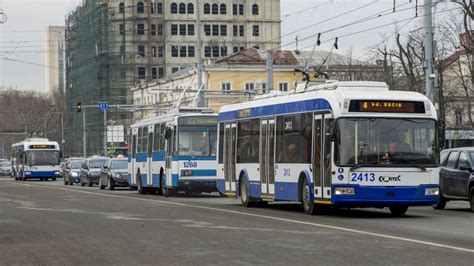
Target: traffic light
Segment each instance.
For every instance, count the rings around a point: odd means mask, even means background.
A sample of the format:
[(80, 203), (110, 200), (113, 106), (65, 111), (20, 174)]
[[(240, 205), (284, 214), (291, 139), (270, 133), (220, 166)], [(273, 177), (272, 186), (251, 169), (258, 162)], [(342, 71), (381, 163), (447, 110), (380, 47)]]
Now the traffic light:
[(81, 112), (81, 102), (77, 102), (76, 106), (76, 110), (77, 112)]

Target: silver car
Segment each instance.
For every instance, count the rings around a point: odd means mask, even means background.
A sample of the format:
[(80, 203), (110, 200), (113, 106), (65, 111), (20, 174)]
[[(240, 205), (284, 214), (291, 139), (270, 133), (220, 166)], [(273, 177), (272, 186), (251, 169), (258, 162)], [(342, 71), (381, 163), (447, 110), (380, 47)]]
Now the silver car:
[(11, 163), (8, 161), (3, 161), (1, 162), (0, 163), (0, 175), (9, 176), (11, 175), (12, 168), (11, 167)]
[(71, 185), (71, 186), (75, 183), (79, 184), (80, 182), (80, 178), (82, 163), (83, 165), (84, 160), (83, 160), (73, 159), (75, 160), (68, 161), (64, 169), (64, 185)]

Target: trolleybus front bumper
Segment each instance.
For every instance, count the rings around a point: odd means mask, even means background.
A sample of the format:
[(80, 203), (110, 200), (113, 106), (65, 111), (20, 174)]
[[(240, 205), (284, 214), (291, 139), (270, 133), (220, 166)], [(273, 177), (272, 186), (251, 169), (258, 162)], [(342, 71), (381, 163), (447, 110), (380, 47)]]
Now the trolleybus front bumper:
[(55, 177), (56, 178), (60, 177), (60, 173), (58, 169), (57, 171), (27, 171), (23, 172), (24, 177), (27, 178), (51, 178)]
[(200, 180), (179, 180), (178, 185), (178, 190), (183, 190), (197, 192), (217, 192), (217, 182), (215, 179), (209, 180), (211, 179), (202, 179)]
[(353, 207), (382, 207), (398, 205), (411, 206), (423, 206), (435, 204), (438, 201), (439, 185), (402, 186), (395, 187), (391, 186), (371, 186), (349, 185), (332, 185), (332, 203), (335, 205)]

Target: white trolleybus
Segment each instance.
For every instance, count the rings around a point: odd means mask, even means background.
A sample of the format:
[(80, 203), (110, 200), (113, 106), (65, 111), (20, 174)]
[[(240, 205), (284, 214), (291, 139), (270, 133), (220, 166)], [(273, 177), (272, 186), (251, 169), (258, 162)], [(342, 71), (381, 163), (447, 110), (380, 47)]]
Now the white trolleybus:
[(61, 153), (60, 148), (58, 143), (47, 139), (37, 138), (32, 138), (12, 145), (11, 164), (12, 162), (12, 176), (17, 180), (37, 179), (44, 180), (52, 179), (54, 182), (60, 175), (59, 169)]
[(183, 191), (187, 193), (216, 192), (217, 164), (216, 158), (217, 144), (217, 114), (213, 114), (210, 109), (185, 109), (181, 108), (162, 115), (141, 121), (131, 126), (130, 133), (131, 139), (129, 157), (129, 182), (132, 189), (136, 188), (140, 194), (157, 192), (164, 195), (169, 196), (178, 191)]
[(228, 195), (239, 195), (244, 206), (273, 201), (296, 201), (301, 202), (307, 214), (313, 214), (323, 205), (331, 205), (335, 207), (388, 207), (393, 215), (403, 215), (409, 206), (430, 205), (438, 201), (438, 160), (437, 117), (436, 110), (427, 97), (415, 92), (389, 91), (385, 83), (375, 82), (327, 82), (326, 84), (310, 86), (304, 91), (305, 86), (298, 85), (295, 94), (261, 96), (253, 101), (221, 107), (219, 114), (218, 177), (219, 191)]

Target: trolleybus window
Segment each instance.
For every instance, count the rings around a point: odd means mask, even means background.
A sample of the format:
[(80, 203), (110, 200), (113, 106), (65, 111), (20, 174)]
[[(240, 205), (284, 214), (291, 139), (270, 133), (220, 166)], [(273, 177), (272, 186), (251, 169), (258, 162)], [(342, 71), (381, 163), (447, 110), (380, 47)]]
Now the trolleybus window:
[(142, 150), (142, 144), (143, 140), (142, 135), (142, 128), (139, 128), (138, 131), (137, 138), (137, 142), (133, 144), (136, 145), (137, 149), (136, 150), (137, 152), (141, 152)]
[(224, 148), (223, 150), (224, 144), (224, 127), (225, 127), (224, 123), (220, 123), (219, 126), (219, 152), (218, 157), (219, 163), (223, 163), (223, 154)]
[(339, 165), (356, 165), (360, 164), (381, 165), (392, 164), (401, 165), (436, 165), (438, 161), (437, 158), (437, 148), (436, 125), (435, 120), (423, 119), (397, 119), (375, 118), (349, 118), (338, 120), (338, 139), (335, 162)]
[(154, 127), (154, 145), (153, 150), (156, 151), (160, 150), (160, 142), (162, 137), (165, 138), (163, 137), (165, 136), (161, 136), (161, 124), (156, 124)]
[(259, 141), (260, 137), (260, 119), (251, 119), (253, 120), (242, 121), (238, 123), (238, 127), (237, 142), (238, 143), (237, 148), (237, 163), (255, 163), (259, 161), (259, 149), (260, 145)]
[(312, 114), (307, 114), (289, 115), (277, 118), (277, 163), (311, 163), (312, 119)]

